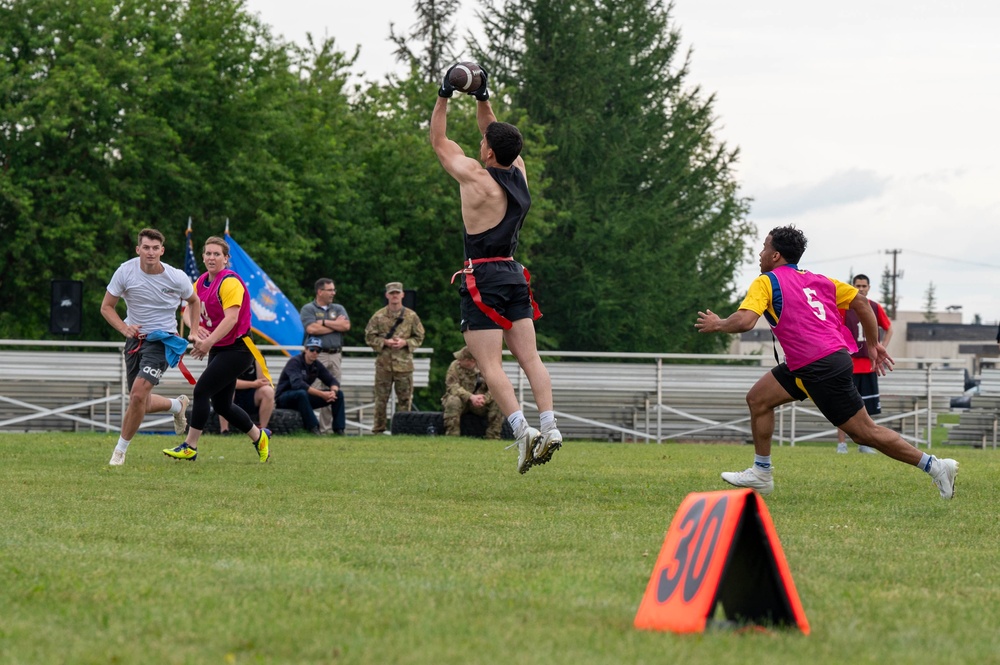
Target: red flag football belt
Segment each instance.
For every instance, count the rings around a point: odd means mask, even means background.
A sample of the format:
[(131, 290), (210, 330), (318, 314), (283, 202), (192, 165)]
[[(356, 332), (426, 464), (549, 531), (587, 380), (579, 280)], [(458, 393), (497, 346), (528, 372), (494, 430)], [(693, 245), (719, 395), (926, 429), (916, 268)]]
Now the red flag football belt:
[[(459, 274), (465, 274), (465, 285), (476, 306), (491, 320), (505, 330), (512, 329), (512, 322), (491, 307), (485, 304), (482, 300), (481, 294), (476, 284), (474, 273), (474, 266), (479, 264), (496, 262), (513, 261), (513, 257), (494, 257), (490, 258), (467, 259), (465, 266), (460, 270), (454, 273), (451, 279), (451, 284)], [(533, 314), (532, 319), (538, 319), (542, 315), (533, 295), (530, 285), (531, 276), (528, 270), (522, 266), (523, 274), (529, 289), (529, 298), (532, 306)]]

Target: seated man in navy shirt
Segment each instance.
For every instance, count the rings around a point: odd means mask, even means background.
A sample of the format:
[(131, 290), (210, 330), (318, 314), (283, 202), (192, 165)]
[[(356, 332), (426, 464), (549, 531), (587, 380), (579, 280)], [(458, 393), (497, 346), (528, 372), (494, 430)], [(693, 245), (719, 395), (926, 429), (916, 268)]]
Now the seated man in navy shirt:
[[(315, 337), (311, 337), (306, 340), (304, 353), (292, 357), (282, 370), (276, 390), (275, 401), (279, 408), (293, 409), (300, 412), (305, 429), (316, 435), (320, 435), (319, 422), (314, 413), (314, 409), (331, 408), (334, 434), (343, 435), (346, 425), (346, 414), (344, 402), (340, 390), (340, 385), (327, 368), (318, 362), (318, 357), (322, 347), (321, 341)], [(328, 387), (324, 390), (312, 386), (316, 379)]]

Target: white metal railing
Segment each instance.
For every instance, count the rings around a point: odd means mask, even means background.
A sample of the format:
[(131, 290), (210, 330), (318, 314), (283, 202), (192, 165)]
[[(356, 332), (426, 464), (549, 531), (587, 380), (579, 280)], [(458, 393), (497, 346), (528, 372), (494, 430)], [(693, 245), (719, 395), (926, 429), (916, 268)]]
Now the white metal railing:
[[(122, 353), (124, 342), (110, 342), (0, 339), (0, 348), (45, 349), (1, 352), (30, 358), (33, 363), (13, 362), (0, 363), (0, 402), (17, 408), (17, 415), (0, 419), (0, 431), (45, 418), (57, 418), (95, 429), (114, 431), (120, 430), (120, 418), (127, 408), (126, 369)], [(51, 390), (53, 384), (86, 384), (99, 387), (104, 396), (96, 398), (76, 399), (71, 403), (54, 407), (38, 404)], [(72, 363), (66, 361), (67, 356), (51, 349), (57, 349), (70, 353), (70, 349), (112, 349), (115, 354), (71, 354), (75, 358), (91, 355), (90, 361), (102, 356), (100, 366), (101, 379), (88, 373), (96, 367), (93, 363), (75, 370)], [(428, 385), (432, 348), (416, 349), (414, 385), (419, 388)], [(343, 381), (349, 387), (373, 385), (374, 367), (362, 362)], [(302, 346), (283, 346), (259, 345), (259, 349), (273, 362), (275, 382), (284, 362), (283, 351), (300, 350)], [(356, 419), (348, 420), (348, 425), (361, 431), (370, 431), (373, 427), (363, 422), (366, 411), (373, 409), (374, 401), (347, 409)], [(172, 416), (151, 413), (141, 424), (140, 429), (149, 431), (172, 422)], [(187, 384), (176, 371), (165, 376), (160, 385), (166, 389), (184, 391)], [(352, 355), (355, 361), (374, 354), (369, 346), (343, 348), (344, 352)], [(6, 380), (26, 384), (17, 397), (3, 392)], [(186, 358), (185, 363), (197, 377), (205, 361)], [(395, 407), (394, 394), (386, 408), (390, 418)], [(103, 418), (94, 408), (104, 405)], [(50, 354), (54, 363), (40, 362)], [(90, 409), (86, 417), (79, 415), (81, 409)], [(110, 407), (118, 404), (118, 413), (113, 413)], [(30, 402), (25, 392), (32, 394)]]
[[(563, 359), (576, 358), (645, 361), (655, 364), (655, 383), (651, 388), (642, 380), (638, 381), (654, 400), (648, 407), (656, 416), (655, 426), (647, 421), (647, 427), (630, 427), (603, 421), (556, 407), (556, 415), (561, 419), (587, 425), (649, 442), (688, 438), (713, 430), (727, 431), (750, 438), (749, 415), (722, 420), (707, 418), (671, 404), (671, 394), (703, 392), (707, 394), (718, 394), (722, 389), (708, 385), (703, 388), (671, 385), (671, 377), (664, 377), (664, 361), (751, 361), (757, 364), (757, 378), (774, 365), (768, 358), (757, 355), (713, 354), (573, 352), (567, 351), (540, 351), (544, 357)], [(931, 434), (934, 422), (934, 398), (936, 391), (935, 373), (961, 363), (960, 359), (934, 358), (897, 358), (896, 364), (911, 363), (918, 367), (922, 378), (922, 386), (906, 385), (904, 393), (925, 404), (903, 412), (876, 418), (876, 423), (887, 424), (914, 417), (913, 434), (901, 433), (905, 438), (918, 446), (931, 447)], [(799, 432), (798, 415), (803, 414), (822, 419), (822, 415), (810, 405), (792, 402), (777, 409), (775, 439), (781, 445), (828, 437), (836, 434), (836, 427), (808, 433)], [(505, 361), (505, 368), (514, 385), (522, 408), (537, 410), (537, 405), (527, 399), (526, 393), (530, 390), (526, 377), (514, 361)], [(664, 433), (662, 416), (667, 412), (691, 421), (693, 428), (680, 432)], [(744, 394), (750, 385), (729, 387), (724, 391)], [(553, 390), (555, 394), (572, 387), (562, 385), (553, 377)], [(719, 366), (691, 364), (692, 369), (719, 369)], [(596, 376), (604, 363), (594, 363), (589, 367)], [(951, 386), (956, 395), (961, 394), (960, 382)], [(891, 379), (882, 379), (883, 386), (891, 383)], [(954, 376), (958, 376), (958, 368), (950, 370)], [(745, 366), (723, 365), (730, 369)], [(509, 351), (504, 351), (504, 356), (513, 357)], [(926, 424), (920, 428), (921, 417)], [(617, 390), (613, 385), (608, 391)]]
[[(694, 437), (708, 432), (750, 437), (749, 419), (741, 398), (757, 378), (770, 369), (770, 359), (759, 355), (542, 351), (542, 356), (571, 362), (550, 364), (554, 391), (566, 395), (588, 388), (585, 377), (600, 377), (600, 369), (613, 367), (607, 363), (572, 363), (576, 359), (630, 361), (627, 367), (618, 365), (601, 390), (610, 397), (643, 394), (643, 404), (631, 423), (596, 416), (584, 403), (576, 410), (565, 409), (555, 412), (560, 419), (625, 438), (659, 442)], [(82, 399), (73, 404), (47, 408), (3, 394), (0, 382), (0, 401), (30, 411), (0, 422), (0, 428), (48, 416), (55, 416), (98, 428), (118, 429), (107, 406), (120, 400), (120, 413), (126, 406), (124, 363), (119, 352), (116, 356), (120, 374), (104, 388), (104, 397)], [(907, 394), (925, 403), (903, 412), (878, 418), (876, 422), (885, 423), (914, 418), (914, 434), (904, 436), (917, 444), (929, 445), (934, 416), (934, 395), (943, 394), (934, 375), (941, 367), (961, 362), (956, 359), (924, 358), (903, 358), (896, 361), (922, 366), (923, 385), (917, 386), (913, 380), (906, 386)], [(776, 438), (780, 445), (830, 436), (836, 429), (813, 431), (798, 422), (801, 414), (816, 421), (817, 412), (809, 406), (793, 402), (777, 410)], [(681, 404), (680, 396), (700, 394), (708, 397), (727, 393), (737, 404), (723, 417), (706, 417)], [(72, 342), (45, 340), (0, 340), (0, 348), (101, 348), (121, 350), (124, 342)], [(682, 366), (696, 372), (737, 377), (722, 385), (678, 380), (679, 365), (667, 365), (670, 371), (665, 373), (665, 361), (715, 361), (718, 365), (692, 364)], [(537, 406), (527, 399), (528, 382), (516, 363), (508, 360), (504, 366), (515, 387), (522, 408), (537, 410)], [(415, 376), (415, 386), (427, 386), (432, 349), (418, 349), (420, 369)], [(360, 366), (356, 376), (345, 375), (345, 386), (371, 385), (374, 369)], [(375, 406), (372, 402), (350, 408), (353, 416), (350, 426), (371, 430), (362, 423), (365, 411)], [(664, 416), (673, 416), (691, 425), (681, 431), (666, 432)], [(369, 356), (373, 353), (369, 347), (345, 347), (345, 353), (352, 356)], [(298, 346), (280, 347), (261, 345), (261, 351), (272, 356), (286, 350), (298, 350)], [(559, 370), (573, 364), (584, 366), (577, 375), (570, 372), (561, 377)], [(0, 381), (10, 378), (20, 370), (0, 367)], [(84, 418), (66, 412), (90, 407), (92, 416)], [(142, 424), (145, 429), (168, 421), (161, 418)], [(105, 417), (103, 423), (93, 409), (105, 405)], [(39, 382), (39, 392), (44, 392), (43, 383), (62, 380), (57, 376)], [(753, 366), (725, 364), (734, 361), (753, 362)], [(180, 386), (181, 379), (171, 373), (169, 380)], [(14, 377), (19, 380), (31, 380), (31, 373)], [(197, 371), (199, 361), (191, 361), (192, 371)], [(883, 380), (883, 394), (890, 381)], [(923, 428), (918, 425), (922, 418), (927, 425)], [(85, 381), (87, 377), (75, 377), (75, 381)]]

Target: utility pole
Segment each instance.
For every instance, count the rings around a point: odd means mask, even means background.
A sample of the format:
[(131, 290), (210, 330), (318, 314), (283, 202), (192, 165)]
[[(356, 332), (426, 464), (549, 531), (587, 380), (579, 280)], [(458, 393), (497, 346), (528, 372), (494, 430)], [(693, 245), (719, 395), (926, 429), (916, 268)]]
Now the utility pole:
[(897, 271), (897, 256), (902, 253), (902, 249), (889, 249), (884, 251), (893, 256), (892, 265), (893, 263), (891, 276), (892, 282), (891, 311), (890, 318), (895, 319), (897, 310), (897, 278), (902, 278), (902, 273)]

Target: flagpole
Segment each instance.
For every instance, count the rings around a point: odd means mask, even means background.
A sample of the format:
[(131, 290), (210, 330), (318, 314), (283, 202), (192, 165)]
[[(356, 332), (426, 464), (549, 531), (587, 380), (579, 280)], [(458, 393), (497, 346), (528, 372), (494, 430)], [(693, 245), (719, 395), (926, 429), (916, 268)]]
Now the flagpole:
[[(184, 329), (185, 325), (184, 314), (186, 310), (186, 303), (182, 300), (181, 307), (181, 313), (179, 327), (179, 335), (183, 340), (184, 336)], [(189, 216), (186, 234), (186, 241), (189, 247), (191, 245), (192, 231), (192, 217)]]

